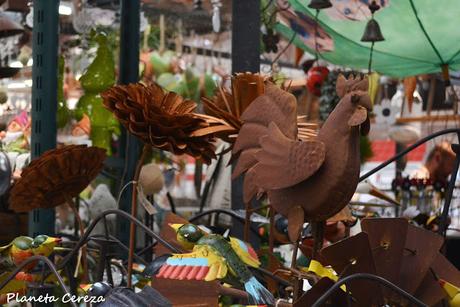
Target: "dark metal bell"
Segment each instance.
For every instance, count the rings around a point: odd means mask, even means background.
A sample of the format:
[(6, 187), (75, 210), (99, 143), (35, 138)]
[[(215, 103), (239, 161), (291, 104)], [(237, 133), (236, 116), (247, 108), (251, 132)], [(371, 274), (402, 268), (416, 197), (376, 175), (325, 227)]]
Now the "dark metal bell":
[(383, 41), (385, 40), (381, 32), (380, 27), (378, 23), (375, 19), (371, 18), (368, 22), (365, 29), (363, 36), (362, 35), (361, 41), (366, 42), (372, 42)]
[(332, 2), (331, 4), (330, 0), (311, 0), (308, 6), (310, 8), (314, 9), (318, 9), (318, 10), (327, 8), (332, 7)]

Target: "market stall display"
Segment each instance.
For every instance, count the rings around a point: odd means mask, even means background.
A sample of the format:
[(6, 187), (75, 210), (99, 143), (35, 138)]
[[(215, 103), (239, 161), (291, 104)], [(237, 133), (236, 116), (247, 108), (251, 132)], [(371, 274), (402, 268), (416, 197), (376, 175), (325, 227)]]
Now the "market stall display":
[(8, 303), (45, 294), (75, 307), (81, 302), (64, 302), (66, 296), (93, 300), (93, 306), (200, 306), (204, 307), (269, 306), (456, 306), (459, 295), (460, 277), (456, 237), (460, 231), (457, 175), (460, 163), (458, 112), (457, 34), (452, 30), (458, 10), (453, 2), (336, 0), (285, 1), (259, 0), (207, 1), (189, 0), (75, 1), (37, 0), (32, 3), (8, 1), (0, 5), (0, 119), (0, 223), (9, 229), (0, 232), (0, 303)]

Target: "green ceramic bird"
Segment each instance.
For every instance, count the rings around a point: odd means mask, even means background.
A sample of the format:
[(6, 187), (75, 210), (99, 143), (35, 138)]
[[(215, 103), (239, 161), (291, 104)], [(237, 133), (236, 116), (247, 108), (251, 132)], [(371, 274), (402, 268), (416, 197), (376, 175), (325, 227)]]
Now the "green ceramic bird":
[(0, 247), (0, 272), (12, 270), (13, 269), (25, 260), (33, 255), (32, 251), (31, 246), (33, 239), (27, 236), (19, 236), (9, 243), (8, 245)]
[(102, 33), (98, 33), (93, 37), (99, 46), (97, 50), (96, 56), (93, 61), (88, 67), (86, 71), (79, 80), (85, 93), (80, 99), (77, 104), (76, 111), (77, 120), (80, 120), (84, 113), (88, 115), (91, 121), (91, 133), (90, 137), (94, 146), (106, 149), (108, 155), (111, 155), (111, 141), (112, 133), (119, 133), (119, 127), (118, 123), (113, 116), (111, 112), (104, 108), (100, 94), (115, 83), (115, 64), (112, 50), (110, 49), (109, 42), (106, 35)]
[(193, 252), (185, 254), (174, 254), (166, 260), (156, 276), (158, 278), (163, 278), (185, 280), (201, 280), (208, 281), (226, 279), (237, 279), (244, 285), (246, 292), (248, 292), (251, 303), (274, 305), (274, 297), (254, 276), (247, 266), (258, 267), (260, 264), (257, 255), (250, 245), (238, 239), (232, 237), (226, 238), (220, 235), (206, 233), (193, 224), (173, 224), (171, 225), (176, 231), (178, 241), (186, 247), (193, 247)]
[(45, 235), (39, 235), (34, 238), (34, 239), (31, 244), (31, 249), (33, 254), (35, 255), (39, 255), (47, 257), (53, 252), (55, 248), (62, 240), (59, 238), (52, 237)]

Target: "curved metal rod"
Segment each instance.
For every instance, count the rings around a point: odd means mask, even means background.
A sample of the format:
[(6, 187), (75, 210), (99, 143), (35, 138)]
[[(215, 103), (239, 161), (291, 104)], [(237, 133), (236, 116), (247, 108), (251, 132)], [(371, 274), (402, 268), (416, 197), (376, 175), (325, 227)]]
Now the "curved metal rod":
[(442, 135), (446, 134), (455, 133), (459, 136), (459, 142), (460, 140), (460, 129), (456, 128), (451, 128), (436, 132), (419, 140), (396, 155), (390, 159), (382, 163), (373, 169), (364, 174), (365, 175), (360, 176), (359, 180), (360, 182), (366, 179), (380, 170), (399, 159), (414, 149), (425, 143), (430, 140)]
[(268, 270), (261, 267), (247, 267), (252, 271), (257, 272), (268, 277), (269, 277), (275, 281), (285, 286), (291, 286), (293, 285), (289, 282), (274, 274)]
[[(100, 239), (107, 239), (114, 240), (110, 243), (114, 243), (116, 244), (122, 249), (127, 252), (129, 251), (129, 248), (120, 241), (119, 239), (112, 235), (110, 235), (107, 237), (104, 235), (92, 235), (94, 236), (89, 236), (87, 241), (89, 242), (93, 241), (94, 244), (96, 244), (98, 249), (100, 249), (101, 245), (99, 244), (97, 240)], [(133, 255), (135, 259), (145, 265), (149, 264), (143, 259), (135, 253)]]
[[(189, 223), (190, 221), (192, 223), (199, 219), (203, 217), (214, 213), (223, 214), (227, 215), (235, 219), (241, 223), (244, 224), (245, 222), (245, 218), (240, 216), (234, 212), (230, 210), (224, 209), (211, 209), (197, 214), (189, 219)], [(251, 231), (259, 236), (259, 234), (255, 229), (251, 227)]]
[[(57, 271), (57, 270), (53, 263), (47, 258), (43, 256), (39, 256), (37, 255), (29, 258), (22, 262), (6, 279), (1, 282), (0, 283), (0, 290), (4, 288), (25, 266), (31, 263), (36, 261), (38, 263), (40, 261), (44, 262), (49, 268), (56, 277), (59, 284), (61, 288), (67, 295), (71, 296), (71, 294), (65, 285), (63, 280), (62, 278)], [(76, 303), (71, 300), (70, 303), (73, 307), (77, 307)]]
[(416, 306), (424, 307), (428, 307), (428, 306), (410, 294), (389, 281), (381, 277), (372, 274), (364, 273), (359, 273), (350, 275), (338, 281), (319, 298), (311, 307), (318, 307), (324, 305), (328, 299), (335, 291), (339, 290), (340, 286), (352, 280), (361, 279), (367, 279), (378, 283), (396, 292)]
[(56, 266), (58, 270), (62, 269), (68, 262), (77, 252), (79, 248), (84, 245), (88, 238), (90, 234), (99, 221), (100, 221), (106, 216), (110, 214), (114, 214), (118, 216), (121, 216), (131, 221), (138, 226), (148, 234), (153, 237), (162, 244), (170, 250), (176, 253), (180, 253), (181, 251), (166, 241), (157, 234), (147, 227), (141, 222), (137, 219), (133, 217), (128, 213), (118, 209), (111, 209), (105, 211), (97, 216), (91, 223), (85, 232), (76, 245), (64, 258), (60, 263)]

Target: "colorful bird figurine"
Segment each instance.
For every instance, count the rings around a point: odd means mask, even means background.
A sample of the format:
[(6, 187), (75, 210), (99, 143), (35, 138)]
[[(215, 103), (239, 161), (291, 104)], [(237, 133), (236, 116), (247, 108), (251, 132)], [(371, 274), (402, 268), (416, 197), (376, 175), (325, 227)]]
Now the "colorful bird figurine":
[(439, 283), (446, 293), (448, 297), (450, 307), (460, 307), (460, 288), (442, 279), (439, 279)]
[(236, 238), (223, 236), (215, 234), (207, 234), (198, 227), (192, 224), (170, 224), (171, 227), (175, 229), (178, 241), (186, 248), (193, 248), (192, 253), (178, 254), (174, 254), (166, 260), (165, 264), (160, 269), (156, 277), (161, 278), (184, 280), (197, 280), (212, 281), (217, 279), (228, 281), (233, 278), (244, 284), (244, 288), (249, 295), (250, 304), (263, 304), (274, 305), (274, 297), (254, 276), (247, 266), (256, 267), (260, 265), (257, 255), (250, 245)]
[(33, 255), (32, 251), (31, 246), (33, 239), (27, 236), (19, 236), (9, 243), (8, 245), (0, 247), (0, 272), (9, 271), (15, 268), (25, 260)]
[(55, 248), (62, 240), (59, 238), (52, 237), (45, 235), (39, 235), (34, 238), (34, 239), (31, 244), (31, 247), (33, 255), (39, 255), (47, 257), (53, 252)]

